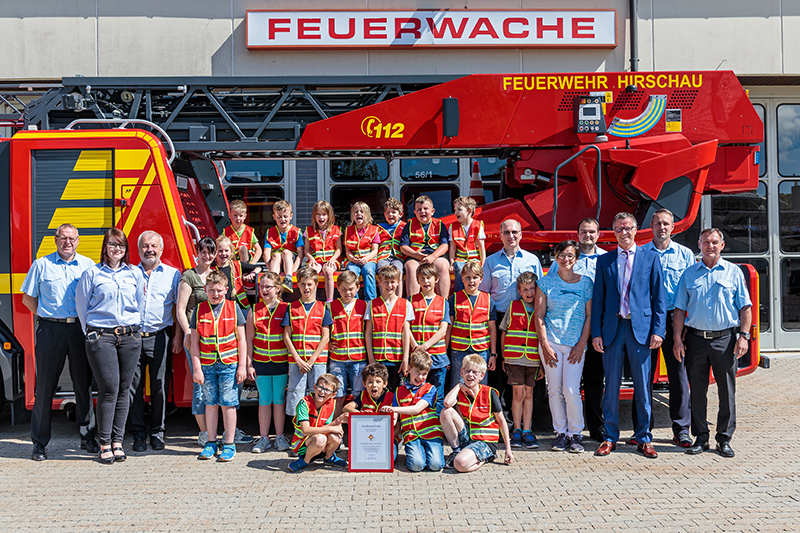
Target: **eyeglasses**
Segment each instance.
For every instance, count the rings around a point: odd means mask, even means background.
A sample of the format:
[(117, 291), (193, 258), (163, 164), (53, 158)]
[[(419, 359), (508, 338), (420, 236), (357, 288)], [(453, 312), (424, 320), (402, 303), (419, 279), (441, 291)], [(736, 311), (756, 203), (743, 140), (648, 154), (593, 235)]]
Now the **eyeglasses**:
[(326, 388), (319, 385), (316, 385), (315, 388), (321, 393), (326, 395), (334, 392), (333, 389)]
[(636, 228), (637, 227), (630, 226), (628, 227), (615, 227), (614, 230), (615, 233), (629, 233), (635, 230)]
[(127, 246), (123, 243), (111, 241), (109, 241), (108, 243), (107, 241), (107, 246), (114, 249), (123, 249)]
[(516, 236), (520, 234), (522, 232), (520, 231), (502, 231), (501, 234), (506, 236), (511, 235)]
[(74, 243), (78, 241), (79, 237), (64, 237), (61, 236), (57, 237), (57, 240), (62, 243)]
[(262, 285), (262, 288), (265, 289), (277, 289), (277, 286), (273, 285), (269, 286)]
[(557, 258), (557, 259), (566, 260), (571, 260), (576, 258), (576, 255), (574, 254), (560, 254)]
[(462, 372), (465, 374), (472, 374), (479, 375), (483, 373), (483, 372), (478, 369), (463, 369), (462, 367)]

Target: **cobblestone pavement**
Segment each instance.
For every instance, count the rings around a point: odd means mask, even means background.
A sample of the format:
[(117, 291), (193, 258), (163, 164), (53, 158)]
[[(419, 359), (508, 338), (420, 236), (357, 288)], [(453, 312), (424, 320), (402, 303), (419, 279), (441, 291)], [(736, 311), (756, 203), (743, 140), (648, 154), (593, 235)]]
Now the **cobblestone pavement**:
[[(244, 445), (232, 463), (198, 462), (194, 419), (183, 409), (168, 418), (167, 450), (161, 452), (131, 453), (127, 462), (105, 466), (78, 449), (77, 431), (62, 415), (54, 417), (54, 437), (48, 448), (49, 459), (41, 464), (30, 461), (29, 425), (11, 427), (8, 408), (0, 416), (0, 526), (5, 531), (181, 531), (368, 531), (372, 532), (525, 531), (658, 531), (662, 533), (688, 531), (797, 531), (800, 527), (800, 470), (796, 452), (800, 437), (800, 357), (773, 359), (771, 370), (760, 369), (738, 381), (738, 429), (732, 442), (737, 457), (726, 460), (713, 451), (690, 457), (671, 444), (665, 392), (656, 393), (655, 461), (646, 459), (625, 444), (605, 459), (592, 456), (597, 444), (591, 442), (583, 455), (550, 452), (546, 414), (536, 420), (541, 449), (515, 452), (517, 460), (511, 467), (491, 463), (473, 474), (409, 473), (401, 466), (390, 474), (353, 474), (316, 465), (299, 474), (287, 473), (288, 456), (275, 450), (256, 456)], [(241, 427), (251, 433), (257, 430), (255, 408), (243, 408)], [(630, 402), (624, 402), (621, 420), (630, 424)]]

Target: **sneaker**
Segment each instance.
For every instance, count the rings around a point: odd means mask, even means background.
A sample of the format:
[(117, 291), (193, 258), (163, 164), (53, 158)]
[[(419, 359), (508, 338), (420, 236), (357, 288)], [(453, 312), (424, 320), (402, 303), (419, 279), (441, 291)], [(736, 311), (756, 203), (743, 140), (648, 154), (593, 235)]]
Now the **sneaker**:
[(535, 437), (531, 431), (523, 431), (522, 436), (522, 442), (525, 447), (529, 449), (535, 449), (539, 448), (538, 442)]
[(510, 444), (512, 448), (522, 448), (522, 439), (521, 441), (522, 431), (519, 429), (514, 429), (511, 435)]
[(562, 452), (566, 450), (570, 443), (569, 438), (566, 434), (558, 433), (556, 438), (553, 442), (551, 446), (551, 451), (558, 451)]
[(286, 436), (282, 434), (278, 434), (275, 439), (274, 446), (277, 450), (282, 451), (286, 451), (290, 449), (290, 443)]
[(639, 441), (634, 437), (636, 436), (632, 436), (628, 439), (627, 443), (628, 445), (633, 446), (637, 446), (639, 445)]
[(203, 460), (208, 460), (214, 457), (218, 451), (218, 447), (216, 442), (207, 442), (204, 447), (202, 451), (198, 457), (198, 459)]
[[(236, 428), (234, 439), (234, 444), (249, 444), (253, 443), (255, 439), (253, 437), (246, 434), (238, 428)], [(223, 432), (222, 440), (225, 441), (225, 432)]]
[(680, 447), (684, 448), (688, 448), (692, 446), (692, 440), (688, 433), (681, 433), (674, 436), (672, 442)]
[(289, 470), (293, 472), (297, 472), (303, 468), (307, 467), (308, 463), (305, 462), (303, 458), (299, 458), (288, 465)]
[(292, 293), (294, 290), (292, 277), (288, 276), (286, 277), (285, 277), (281, 286), (282, 291), (288, 293)]
[(270, 443), (269, 437), (264, 436), (260, 436), (255, 442), (252, 449), (252, 453), (262, 453), (271, 448), (272, 446), (271, 441)]
[(582, 442), (582, 434), (576, 434), (571, 437), (571, 442), (569, 448), (569, 452), (574, 453), (580, 453), (584, 452), (584, 448)]
[(349, 465), (345, 459), (340, 458), (334, 453), (331, 457), (324, 460), (325, 464), (333, 466), (342, 467), (346, 468)]
[(454, 469), (454, 461), (456, 457), (460, 452), (460, 450), (458, 451), (452, 451), (448, 456), (444, 464), (444, 468), (447, 469)]
[(205, 447), (209, 440), (207, 431), (204, 431), (199, 433), (197, 441), (199, 447)]
[(217, 460), (219, 462), (226, 462), (230, 461), (235, 457), (236, 453), (236, 448), (235, 444), (223, 444), (222, 452), (219, 456)]

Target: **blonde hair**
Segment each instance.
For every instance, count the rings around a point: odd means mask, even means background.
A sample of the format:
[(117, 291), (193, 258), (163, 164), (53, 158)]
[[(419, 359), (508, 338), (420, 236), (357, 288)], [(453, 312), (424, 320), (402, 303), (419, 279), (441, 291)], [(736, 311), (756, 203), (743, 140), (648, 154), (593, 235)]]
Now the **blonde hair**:
[(313, 280), (316, 285), (318, 282), (318, 273), (312, 268), (308, 266), (301, 268), (297, 271), (296, 276), (298, 285), (302, 281), (309, 279)]
[(354, 284), (358, 285), (359, 281), (358, 275), (354, 272), (349, 270), (345, 270), (339, 274), (338, 278), (336, 283), (339, 287), (344, 284)]
[(218, 270), (214, 270), (209, 272), (206, 279), (205, 286), (206, 287), (217, 284), (221, 284), (228, 288), (229, 282), (227, 276), (222, 272)]
[(460, 206), (464, 207), (469, 210), (470, 216), (474, 215), (476, 210), (477, 204), (473, 198), (465, 196), (461, 196), (457, 198), (453, 201), (454, 208)]
[(325, 373), (320, 375), (315, 384), (316, 385), (320, 385), (320, 382), (324, 382), (330, 385), (333, 390), (334, 395), (338, 391), (339, 387), (339, 381), (337, 377), (329, 373)]
[(403, 209), (403, 205), (397, 198), (391, 197), (384, 202), (383, 207), (383, 211), (391, 210), (395, 210), (401, 213), (402, 217)]
[(227, 245), (232, 254), (229, 258), (226, 264), (230, 264), (233, 257), (233, 253), (234, 249), (232, 242), (228, 237), (224, 235), (219, 235), (215, 241), (216, 245), (218, 251), (221, 245)]
[(432, 207), (434, 205), (432, 200), (429, 196), (425, 195), (421, 195), (415, 199), (415, 206), (427, 202), (431, 203)]
[(462, 363), (462, 371), (469, 367), (479, 370), (484, 374), (486, 373), (487, 369), (487, 363), (481, 356), (476, 353), (471, 353), (463, 358)]
[(471, 274), (480, 278), (483, 279), (483, 268), (481, 265), (480, 261), (475, 261), (474, 259), (471, 261), (467, 261), (461, 269), (461, 277), (463, 278), (465, 274)]
[(396, 266), (389, 264), (390, 265), (385, 265), (379, 269), (377, 273), (377, 277), (386, 280), (401, 280), (401, 272)]
[(439, 279), (439, 275), (437, 267), (430, 263), (420, 264), (417, 270), (416, 275), (417, 280), (424, 276), (426, 277), (431, 276), (437, 280)]
[(229, 209), (230, 213), (243, 214), (247, 214), (248, 210), (247, 206), (244, 201), (240, 200), (234, 200), (230, 202)]
[[(316, 231), (320, 231), (329, 229), (333, 226), (335, 217), (333, 208), (331, 204), (326, 201), (322, 200), (317, 202), (313, 205), (312, 212), (312, 226)], [(323, 228), (318, 227), (316, 218), (316, 214), (318, 210), (324, 211), (328, 216), (327, 226)]]
[(417, 348), (411, 353), (410, 358), (410, 366), (420, 371), (429, 372), (432, 366), (432, 359), (428, 352), (420, 348)]
[(269, 280), (273, 282), (276, 286), (280, 286), (282, 281), (279, 274), (271, 271), (266, 272), (262, 273), (259, 279), (259, 285), (261, 285), (265, 280)]
[(536, 284), (537, 278), (536, 274), (530, 271), (526, 271), (521, 273), (518, 277), (516, 281), (516, 287), (519, 292), (522, 285), (527, 284)]
[[(362, 210), (365, 215), (365, 220), (367, 227), (373, 223), (373, 220), (370, 207), (366, 203), (358, 201), (354, 203), (351, 207), (350, 211), (351, 219), (352, 220), (353, 213), (357, 208)], [(351, 223), (355, 226), (355, 221)]]
[(290, 203), (284, 200), (279, 200), (273, 204), (273, 213), (278, 213), (286, 211), (293, 212), (292, 207)]

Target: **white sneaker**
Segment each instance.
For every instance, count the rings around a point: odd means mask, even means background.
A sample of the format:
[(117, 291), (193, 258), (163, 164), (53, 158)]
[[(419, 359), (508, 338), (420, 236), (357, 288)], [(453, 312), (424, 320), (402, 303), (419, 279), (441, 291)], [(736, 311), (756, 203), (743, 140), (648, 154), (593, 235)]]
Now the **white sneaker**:
[(277, 450), (282, 451), (286, 451), (292, 448), (289, 441), (284, 434), (280, 434), (276, 436), (274, 445)]
[[(234, 444), (249, 444), (253, 443), (255, 439), (253, 437), (246, 434), (238, 428), (236, 428), (234, 439)], [(225, 442), (225, 432), (223, 432), (222, 441)]]
[(269, 437), (261, 436), (256, 440), (252, 450), (253, 453), (262, 453), (271, 448), (272, 446), (271, 441), (270, 443)]
[(198, 437), (197, 442), (200, 447), (205, 447), (209, 440), (207, 431), (204, 431), (199, 433)]

